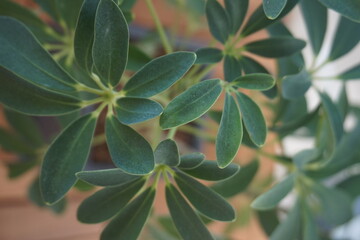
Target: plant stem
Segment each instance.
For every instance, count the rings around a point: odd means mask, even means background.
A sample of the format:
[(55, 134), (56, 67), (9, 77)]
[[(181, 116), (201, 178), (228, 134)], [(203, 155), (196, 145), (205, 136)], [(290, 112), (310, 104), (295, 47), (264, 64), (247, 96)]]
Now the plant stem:
[(171, 128), (169, 131), (168, 136), (169, 139), (173, 139), (175, 136), (177, 129), (177, 127), (173, 127), (175, 128)]
[(100, 134), (102, 135), (98, 135), (94, 137), (92, 143), (92, 147), (100, 145), (106, 141), (106, 137), (105, 134)]
[(168, 54), (173, 52), (173, 50), (168, 38), (166, 35), (165, 31), (160, 20), (156, 11), (153, 5), (152, 0), (146, 0), (146, 3), (152, 17), (155, 23), (156, 27), (157, 30), (162, 43), (166, 53)]

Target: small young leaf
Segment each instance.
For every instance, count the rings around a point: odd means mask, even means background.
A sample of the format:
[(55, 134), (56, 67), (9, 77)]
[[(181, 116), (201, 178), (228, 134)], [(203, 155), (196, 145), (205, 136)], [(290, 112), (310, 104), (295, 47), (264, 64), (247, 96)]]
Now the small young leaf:
[(177, 229), (184, 240), (191, 240), (195, 239), (208, 240), (212, 240), (214, 239), (209, 232), (199, 217), (189, 205), (176, 188), (172, 185), (166, 185), (166, 197), (167, 205), (169, 209), (171, 216)]
[(187, 175), (180, 172), (177, 172), (174, 178), (176, 182), (180, 189), (187, 198), (196, 209), (203, 214), (209, 218), (221, 221), (233, 221), (235, 218), (235, 212), (231, 205), (224, 199), (219, 195), (210, 189)]
[(113, 116), (106, 118), (106, 124), (105, 129), (107, 142), (109, 149), (110, 154), (115, 165), (125, 171), (131, 174), (146, 174), (152, 171), (154, 167), (154, 157), (152, 149), (149, 143), (141, 135), (131, 128), (127, 126), (122, 124)]
[(286, 76), (282, 81), (282, 94), (285, 99), (294, 99), (298, 98), (303, 97), (308, 90), (311, 86), (312, 82), (311, 81), (311, 75), (305, 70), (307, 69), (303, 69), (302, 71), (296, 74)]
[(179, 153), (178, 146), (177, 148), (176, 142), (170, 139), (167, 139), (161, 142), (160, 142), (154, 152), (155, 160), (156, 164), (164, 164), (170, 166), (178, 166), (180, 162)]
[(259, 210), (266, 210), (270, 209), (275, 208), (280, 201), (293, 189), (294, 185), (294, 175), (289, 175), (286, 179), (276, 185), (268, 191), (259, 196), (252, 202), (251, 207), (252, 207)]
[(146, 98), (157, 94), (167, 89), (184, 75), (191, 67), (194, 63), (196, 59), (196, 55), (191, 52), (177, 52), (162, 56), (151, 61), (142, 68), (133, 76), (131, 78), (125, 86), (123, 90), (126, 92), (126, 96), (135, 97), (142, 97)]
[(106, 227), (101, 234), (101, 240), (125, 239), (128, 240), (136, 240), (140, 233), (147, 220), (151, 210), (155, 196), (155, 191), (153, 188), (149, 188), (146, 190), (134, 200), (125, 207)]
[(222, 196), (228, 198), (236, 195), (244, 191), (249, 185), (252, 181), (259, 167), (259, 161), (256, 159), (250, 163), (242, 167), (241, 168), (235, 175), (230, 178), (212, 185), (211, 188)]
[(242, 68), (240, 63), (235, 57), (226, 55), (225, 57), (224, 64), (224, 76), (226, 81), (228, 82), (232, 82), (232, 81), (240, 76), (241, 76)]
[(79, 109), (79, 101), (72, 97), (53, 92), (40, 88), (21, 79), (17, 76), (4, 68), (0, 67), (0, 102), (10, 108), (19, 112), (31, 115), (45, 115), (49, 116), (54, 115), (59, 115), (69, 113)]
[(355, 66), (352, 68), (339, 75), (338, 78), (344, 80), (349, 80), (360, 79), (360, 64), (356, 66)]
[(339, 0), (318, 0), (327, 7), (336, 11), (342, 15), (354, 21), (359, 22), (360, 22), (360, 2), (357, 0), (337, 1)]
[(45, 202), (50, 203), (54, 203), (62, 198), (67, 192), (76, 182), (77, 179), (74, 173), (81, 171), (84, 167), (90, 151), (91, 144), (96, 124), (96, 118), (90, 114), (80, 118), (67, 127), (55, 140), (49, 148), (44, 158), (44, 161), (42, 165), (40, 177), (40, 185), (42, 194)]
[(196, 53), (197, 58), (195, 64), (209, 64), (216, 63), (221, 61), (223, 57), (223, 54), (221, 50), (217, 48), (212, 48), (208, 47), (210, 48), (202, 48), (197, 50)]
[(271, 88), (275, 85), (275, 80), (271, 75), (262, 73), (259, 73), (255, 74), (249, 74), (238, 78), (233, 81), (233, 84), (238, 87), (247, 89), (258, 90), (267, 90)]
[(217, 134), (216, 143), (216, 150), (217, 162), (220, 168), (224, 168), (229, 165), (236, 155), (240, 146), (243, 135), (242, 127), (243, 128), (240, 116), (240, 112), (236, 102), (232, 96), (228, 93), (226, 93), (223, 113), (221, 119), (220, 126)]
[(194, 120), (198, 118), (208, 111), (216, 101), (220, 95), (222, 89), (219, 79), (214, 79), (210, 80), (207, 80), (194, 85), (181, 94), (176, 97), (168, 104), (160, 118), (160, 125), (163, 129), (167, 129), (185, 124)]
[(195, 168), (191, 169), (181, 169), (187, 174), (197, 178), (209, 181), (218, 181), (230, 178), (238, 172), (240, 168), (239, 166), (235, 164), (231, 164), (226, 167), (222, 169), (218, 167), (216, 161), (214, 161), (204, 160), (200, 165)]
[(253, 143), (260, 147), (265, 143), (267, 133), (267, 129), (264, 117), (258, 105), (246, 95), (242, 93), (238, 92), (236, 94), (243, 120), (245, 126)]
[(204, 161), (205, 157), (205, 155), (201, 153), (192, 153), (190, 154), (182, 155), (180, 159), (180, 164), (178, 167), (178, 168), (183, 169), (192, 169), (197, 167)]
[(343, 56), (349, 52), (359, 43), (360, 39), (360, 23), (356, 23), (344, 17), (342, 17), (339, 22), (337, 28), (336, 34), (333, 41), (329, 59), (331, 61), (335, 60)]
[(92, 224), (93, 223), (99, 223), (105, 221), (109, 219), (118, 213), (121, 209), (125, 207), (128, 203), (135, 195), (141, 188), (145, 184), (145, 179), (140, 179), (123, 185), (114, 187), (108, 187), (101, 190), (92, 195), (83, 201), (79, 207), (77, 213), (77, 218), (80, 222)]
[(119, 82), (126, 67), (128, 54), (129, 34), (127, 23), (119, 7), (111, 0), (100, 0), (100, 2), (96, 12), (94, 32), (94, 40), (92, 52), (93, 60), (98, 73), (99, 73), (102, 81), (105, 85), (115, 87)]
[(264, 11), (266, 15), (269, 19), (275, 19), (280, 15), (282, 11), (285, 7), (287, 2), (287, 0), (263, 0), (263, 5)]
[(257, 55), (269, 58), (278, 58), (283, 57), (290, 56), (302, 50), (306, 46), (306, 42), (302, 40), (291, 37), (275, 37), (267, 39), (251, 42), (244, 46), (245, 50)]
[(245, 17), (248, 10), (249, 0), (225, 0), (225, 8), (227, 13), (229, 17), (230, 30), (231, 34), (235, 35), (240, 28), (243, 22)]
[(120, 169), (116, 168), (112, 169), (101, 170), (91, 171), (84, 171), (76, 173), (76, 176), (80, 179), (87, 183), (98, 186), (119, 186), (133, 181), (140, 178), (140, 176), (127, 174)]
[(318, 55), (321, 49), (324, 39), (327, 27), (327, 8), (323, 6), (320, 2), (311, 0), (301, 0), (300, 4), (302, 12), (306, 25), (312, 48), (315, 55)]
[(210, 31), (214, 38), (221, 42), (221, 43), (225, 43), (227, 40), (229, 36), (230, 30), (230, 25), (228, 21), (228, 16), (224, 9), (217, 0), (208, 0), (206, 4), (206, 15)]
[(158, 103), (149, 99), (141, 98), (137, 98), (125, 97), (119, 99), (116, 103), (115, 109), (116, 111), (117, 117), (121, 123), (128, 125), (145, 121), (156, 117), (160, 115), (163, 110), (162, 106)]

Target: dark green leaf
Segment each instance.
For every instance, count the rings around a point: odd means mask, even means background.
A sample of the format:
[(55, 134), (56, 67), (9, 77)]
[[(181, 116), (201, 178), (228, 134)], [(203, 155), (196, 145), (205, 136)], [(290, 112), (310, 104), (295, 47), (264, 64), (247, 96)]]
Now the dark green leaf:
[(359, 186), (360, 180), (360, 175), (356, 175), (350, 177), (336, 186), (339, 190), (340, 189), (345, 192), (354, 199), (356, 199), (360, 194), (360, 190)]
[(360, 39), (360, 24), (352, 21), (346, 18), (342, 17), (339, 22), (338, 25), (337, 29), (336, 34), (333, 41), (331, 50), (329, 58), (329, 60), (335, 60), (341, 57), (349, 52), (359, 43)]
[(225, 43), (227, 40), (229, 36), (230, 32), (230, 25), (228, 21), (228, 16), (223, 7), (216, 1), (218, 0), (208, 0), (206, 4), (206, 15), (210, 31), (214, 38), (221, 42), (221, 43)]
[(75, 92), (74, 86), (76, 83), (52, 58), (48, 52), (44, 50), (40, 44), (26, 26), (14, 19), (7, 17), (0, 17), (0, 32), (2, 33), (0, 37), (0, 52), (2, 53), (0, 56), (0, 65), (10, 71), (14, 73), (19, 77), (29, 82), (48, 89), (66, 92)]
[(17, 135), (12, 132), (6, 130), (2, 128), (0, 128), (0, 148), (3, 150), (17, 154), (33, 154), (35, 153), (35, 149), (28, 145), (28, 143), (24, 141)]
[(341, 114), (342, 120), (344, 122), (348, 113), (350, 108), (349, 103), (348, 96), (346, 88), (346, 84), (343, 84), (342, 88), (341, 89), (340, 95), (336, 103), (337, 108), (339, 109), (339, 113)]
[(279, 224), (279, 219), (277, 215), (277, 210), (273, 209), (272, 210), (262, 211), (257, 211), (256, 213), (260, 224), (265, 233), (269, 236), (272, 234)]
[(295, 7), (299, 0), (287, 0), (287, 3), (285, 7), (282, 12), (277, 19), (273, 20), (269, 19), (265, 14), (263, 8), (263, 6), (259, 6), (250, 17), (244, 28), (242, 32), (242, 36), (247, 36), (260, 30), (267, 27), (272, 24), (276, 22), (286, 15), (287, 14)]
[(266, 210), (270, 209), (275, 208), (280, 201), (293, 189), (294, 185), (294, 175), (289, 175), (288, 177), (276, 185), (268, 191), (259, 196), (252, 202), (251, 207), (252, 207), (259, 210)]
[(129, 81), (125, 86), (123, 90), (126, 92), (126, 96), (137, 97), (150, 97), (159, 93), (167, 89), (184, 75), (191, 67), (194, 63), (196, 59), (196, 54), (189, 52), (176, 52), (155, 59), (151, 61), (138, 71)]
[(326, 93), (320, 93), (321, 100), (326, 114), (331, 127), (332, 133), (337, 143), (338, 142), (339, 142), (342, 136), (344, 131), (343, 126), (342, 118), (338, 109), (331, 99), (330, 98)]
[(275, 37), (271, 38), (248, 43), (244, 46), (245, 50), (257, 55), (269, 58), (277, 58), (290, 56), (302, 50), (306, 46), (306, 42), (302, 40), (289, 37)]
[(287, 0), (263, 0), (263, 5), (264, 11), (266, 15), (269, 19), (276, 19), (281, 13), (285, 7), (287, 2)]
[(245, 73), (245, 74), (262, 73), (269, 74), (268, 70), (258, 62), (254, 60), (253, 59), (246, 56), (242, 56), (240, 59), (240, 62)]
[(43, 10), (51, 17), (53, 18), (53, 20), (57, 21), (59, 17), (58, 9), (57, 8), (57, 4), (58, 0), (34, 0), (41, 8)]
[(118, 0), (121, 1), (120, 8), (125, 11), (131, 11), (135, 4), (137, 0)]
[(303, 97), (308, 90), (311, 86), (312, 84), (311, 79), (311, 75), (305, 70), (307, 69), (303, 69), (302, 71), (296, 74), (286, 76), (282, 81), (282, 94), (284, 98), (289, 99), (294, 99), (298, 98)]
[(84, 2), (80, 12), (79, 17), (76, 28), (74, 42), (74, 51), (76, 59), (79, 65), (89, 73), (92, 71), (93, 61), (92, 54), (92, 50), (94, 39), (94, 28), (96, 12), (97, 8), (99, 4), (100, 0), (84, 0)]
[(157, 218), (158, 223), (160, 224), (163, 229), (177, 239), (180, 239), (180, 237), (179, 233), (176, 228), (172, 219), (171, 216), (165, 215), (166, 216), (161, 216)]
[[(19, 161), (21, 162), (11, 163), (7, 165), (8, 169), (8, 178), (13, 179), (17, 178), (17, 177), (21, 176), (37, 165), (37, 164), (36, 160), (31, 159), (28, 159), (24, 160)], [(2, 148), (2, 145), (1, 146)]]
[(259, 73), (255, 74), (249, 74), (238, 78), (233, 81), (233, 84), (238, 87), (247, 89), (258, 90), (267, 90), (271, 88), (275, 85), (275, 80), (271, 75), (262, 73)]
[(209, 218), (221, 221), (233, 221), (235, 218), (235, 212), (231, 205), (224, 199), (219, 195), (215, 192), (200, 183), (192, 178), (180, 172), (177, 172), (174, 178), (176, 182), (180, 189), (194, 207), (200, 212)]
[(56, 1), (57, 9), (59, 15), (61, 19), (60, 21), (64, 21), (66, 25), (67, 29), (71, 31), (75, 29), (78, 18), (79, 13), (84, 0), (54, 0)]
[(132, 44), (130, 44), (129, 47), (129, 53), (127, 67), (128, 70), (137, 71), (140, 69), (149, 62), (151, 61), (151, 58), (144, 52), (139, 48)]
[(172, 218), (177, 229), (184, 240), (191, 240), (195, 239), (208, 240), (213, 240), (213, 238), (198, 216), (189, 205), (176, 188), (172, 185), (166, 185), (166, 199), (170, 214)]
[[(243, 135), (242, 144), (246, 145), (246, 146), (254, 149), (258, 149), (260, 147), (258, 146), (252, 141), (248, 132), (246, 128), (243, 128)], [(244, 125), (244, 123), (242, 120), (242, 124)]]
[(338, 78), (344, 80), (349, 80), (360, 79), (360, 63), (359, 65), (355, 66), (352, 68), (339, 75)]
[(230, 29), (232, 34), (235, 35), (236, 33), (240, 28), (243, 22), (247, 12), (249, 3), (249, 0), (225, 0), (225, 8), (229, 18)]
[(231, 82), (232, 81), (240, 76), (241, 76), (241, 72), (242, 70), (240, 62), (234, 57), (232, 56), (227, 55), (225, 56), (224, 65), (224, 75), (225, 79), (227, 82)]
[(146, 174), (153, 170), (154, 166), (154, 157), (152, 149), (149, 143), (141, 135), (131, 128), (127, 126), (120, 123), (114, 116), (111, 116), (106, 119), (106, 124), (105, 129), (107, 142), (109, 149), (110, 154), (115, 165), (125, 171), (131, 174)]
[(191, 169), (183, 169), (184, 172), (194, 177), (205, 180), (210, 181), (218, 181), (226, 179), (231, 177), (236, 174), (239, 170), (239, 166), (235, 164), (231, 164), (226, 167), (222, 169), (218, 167), (216, 161), (214, 161), (204, 160), (200, 165), (195, 168)]
[(120, 98), (116, 103), (115, 109), (116, 111), (117, 117), (121, 123), (126, 124), (132, 124), (142, 122), (154, 118), (158, 116), (162, 113), (163, 109), (161, 105), (154, 101), (148, 99), (142, 98), (136, 98), (126, 97), (124, 98)]
[(219, 79), (213, 79), (211, 80), (207, 80), (194, 85), (181, 94), (174, 98), (165, 108), (163, 113), (160, 118), (160, 126), (164, 129), (166, 129), (182, 125), (192, 121), (198, 118), (208, 111), (216, 101), (220, 95), (222, 89)]
[(222, 115), (222, 111), (218, 110), (209, 110), (207, 114), (210, 118), (211, 119), (217, 123), (218, 124), (220, 124)]
[(182, 155), (180, 159), (180, 164), (178, 167), (181, 169), (192, 169), (197, 167), (204, 161), (205, 157), (205, 155), (201, 153), (192, 153), (190, 154)]
[(332, 9), (336, 11), (350, 19), (357, 22), (360, 22), (360, 2), (357, 0), (349, 0), (345, 1), (333, 0), (318, 0), (327, 7)]
[(67, 127), (55, 140), (49, 148), (44, 158), (44, 161), (42, 165), (40, 179), (40, 184), (43, 197), (45, 202), (50, 204), (55, 202), (62, 198), (67, 192), (76, 182), (77, 179), (74, 173), (81, 171), (84, 167), (89, 154), (92, 140), (96, 124), (96, 116), (90, 114), (80, 118)]
[(213, 48), (210, 47), (206, 48), (202, 48), (197, 50), (196, 53), (197, 58), (195, 64), (209, 64), (216, 63), (221, 61), (223, 57), (223, 54), (221, 50), (217, 48)]
[(313, 215), (312, 209), (311, 209), (305, 204), (303, 204), (302, 207), (302, 215), (303, 233), (303, 238), (306, 240), (320, 240), (320, 234), (318, 230), (317, 229), (317, 225), (315, 219)]
[(78, 100), (74, 98), (42, 89), (21, 79), (14, 74), (1, 67), (0, 68), (0, 102), (12, 109), (30, 115), (59, 115), (68, 113), (79, 109), (80, 104)]
[(170, 166), (178, 166), (180, 162), (179, 151), (175, 141), (171, 139), (167, 139), (161, 142), (160, 142), (154, 152), (155, 160), (156, 164), (162, 164)]
[(102, 81), (105, 85), (115, 87), (119, 82), (126, 67), (128, 54), (129, 34), (127, 23), (119, 7), (111, 0), (100, 0), (100, 2), (96, 12), (94, 32), (94, 40), (92, 52), (93, 60), (98, 73), (99, 73)]
[(80, 179), (90, 184), (96, 185), (99, 186), (118, 186), (129, 183), (139, 178), (140, 178), (140, 176), (127, 174), (120, 169), (115, 168), (113, 169), (100, 170), (92, 171), (84, 171), (76, 173), (76, 176)]
[(265, 120), (259, 107), (253, 100), (243, 93), (237, 92), (236, 94), (239, 105), (240, 105), (240, 109), (244, 123), (245, 126), (253, 143), (257, 145), (257, 146), (261, 146), (265, 143), (267, 132), (267, 128), (265, 122)]
[(140, 195), (123, 209), (107, 226), (103, 231), (101, 235), (101, 240), (113, 240), (117, 239), (136, 240), (146, 222), (151, 210), (155, 196), (155, 191), (153, 188), (149, 188)]
[(308, 33), (313, 51), (317, 56), (321, 49), (324, 39), (327, 27), (327, 8), (317, 1), (311, 0), (301, 0), (300, 4)]
[(236, 155), (240, 146), (243, 135), (243, 128), (239, 108), (236, 102), (232, 96), (228, 93), (226, 93), (224, 107), (219, 129), (217, 134), (216, 143), (216, 153), (218, 166), (221, 168), (224, 168), (229, 165)]
[(80, 222), (87, 223), (99, 223), (105, 221), (109, 219), (118, 213), (121, 209), (125, 207), (128, 203), (135, 195), (141, 188), (145, 184), (145, 179), (140, 179), (123, 185), (115, 187), (108, 187), (101, 190), (92, 195), (88, 198), (83, 201), (79, 207), (77, 213), (77, 218)]
[(224, 197), (228, 198), (236, 195), (239, 193), (243, 192), (249, 185), (252, 181), (259, 167), (259, 161), (256, 159), (250, 163), (242, 167), (241, 168), (235, 175), (230, 178), (212, 185), (212, 189)]

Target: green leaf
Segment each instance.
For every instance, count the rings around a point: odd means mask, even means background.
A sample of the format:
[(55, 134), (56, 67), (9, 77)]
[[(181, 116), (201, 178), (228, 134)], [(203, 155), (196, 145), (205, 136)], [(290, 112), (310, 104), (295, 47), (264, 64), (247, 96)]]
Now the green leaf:
[(228, 16), (224, 9), (217, 0), (208, 0), (206, 4), (206, 15), (210, 31), (214, 38), (221, 42), (221, 43), (225, 43), (227, 40), (229, 36), (230, 30), (230, 25), (228, 21)]
[(264, 12), (263, 7), (264, 6), (259, 6), (250, 17), (243, 29), (242, 34), (244, 37), (249, 35), (269, 26), (270, 25), (277, 22), (279, 20), (286, 15), (295, 7), (299, 0), (287, 0), (287, 3), (282, 12), (277, 18), (273, 20), (268, 18), (267, 17)]
[(239, 166), (235, 164), (231, 164), (226, 167), (222, 169), (218, 167), (216, 161), (213, 161), (205, 160), (198, 166), (192, 169), (183, 169), (183, 171), (189, 175), (190, 175), (197, 178), (209, 181), (218, 181), (230, 178), (238, 172), (240, 168)]
[(177, 52), (162, 56), (151, 61), (142, 68), (133, 76), (131, 78), (125, 86), (123, 90), (126, 92), (126, 96), (135, 97), (150, 97), (159, 93), (167, 89), (184, 75), (191, 67), (194, 63), (196, 59), (196, 55), (191, 52)]
[(340, 95), (337, 100), (336, 105), (342, 118), (343, 123), (344, 122), (346, 118), (350, 108), (349, 103), (348, 96), (346, 88), (346, 84), (343, 84), (342, 88), (341, 89)]
[(142, 122), (154, 118), (158, 116), (162, 113), (163, 109), (161, 105), (154, 101), (148, 99), (142, 98), (136, 98), (127, 97), (117, 100), (115, 108), (117, 117), (121, 123), (126, 124), (132, 124)]
[(225, 79), (227, 82), (231, 82), (232, 81), (240, 76), (241, 76), (242, 68), (240, 63), (236, 58), (232, 56), (227, 55), (225, 56), (224, 65), (224, 75)]
[(154, 152), (155, 160), (156, 164), (162, 164), (174, 167), (174, 166), (178, 166), (180, 162), (179, 151), (176, 142), (171, 139), (167, 139), (159, 143)]
[(34, 0), (41, 8), (44, 11), (51, 17), (54, 19), (52, 20), (58, 21), (59, 15), (57, 7), (57, 0)]
[(167, 232), (172, 236), (176, 238), (176, 239), (180, 239), (180, 235), (176, 228), (172, 219), (171, 216), (167, 215), (165, 215), (158, 217), (157, 220), (160, 226)]
[(249, 0), (225, 0), (225, 8), (229, 18), (229, 22), (231, 31), (230, 30), (231, 34), (235, 35), (236, 33), (240, 28), (243, 22), (245, 17), (248, 10)]
[(74, 86), (76, 83), (52, 58), (48, 52), (44, 50), (38, 41), (25, 25), (14, 19), (7, 17), (0, 17), (0, 32), (2, 33), (0, 37), (0, 52), (2, 53), (0, 56), (0, 65), (28, 82), (47, 89), (65, 92), (75, 92)]
[(302, 214), (303, 220), (302, 218), (303, 230), (303, 236), (305, 240), (319, 240), (321, 239), (319, 235), (320, 235), (319, 230), (318, 232), (317, 225), (315, 219), (313, 215), (312, 209), (311, 209), (305, 204), (303, 204), (302, 207)]
[(258, 62), (249, 57), (245, 56), (243, 56), (240, 58), (240, 62), (242, 66), (245, 73), (245, 74), (262, 73), (269, 74), (269, 71), (262, 65)]
[(94, 64), (100, 76), (103, 83), (107, 86), (115, 87), (119, 82), (126, 67), (128, 54), (129, 34), (127, 23), (119, 7), (111, 0), (100, 0), (100, 2), (96, 12), (94, 32), (94, 40), (92, 53)]
[[(22, 160), (19, 162), (7, 164), (8, 172), (8, 178), (10, 179), (14, 179), (22, 175), (27, 172), (31, 169), (35, 167), (37, 164), (36, 160), (32, 159), (25, 159), (27, 160)], [(1, 143), (1, 147), (2, 149), (2, 145)]]
[(269, 19), (276, 19), (281, 13), (285, 7), (287, 2), (287, 0), (263, 0), (263, 5), (264, 11), (266, 15)]
[(155, 195), (155, 189), (149, 188), (140, 195), (123, 209), (106, 227), (101, 234), (101, 240), (113, 240), (117, 239), (136, 240), (138, 237), (149, 216), (154, 201)]
[(240, 109), (245, 127), (246, 128), (253, 143), (260, 147), (265, 143), (267, 132), (267, 128), (265, 122), (265, 120), (259, 107), (253, 100), (243, 93), (238, 92), (236, 93), (238, 104), (239, 102)]
[(356, 66), (355, 66), (352, 68), (342, 73), (337, 77), (340, 79), (345, 80), (349, 80), (360, 79), (360, 64)]
[(79, 65), (89, 73), (91, 73), (93, 64), (92, 51), (93, 44), (94, 40), (94, 28), (96, 12), (97, 8), (99, 4), (100, 0), (84, 0), (84, 2), (80, 12), (76, 28), (74, 40), (74, 51), (76, 59)]
[(333, 41), (329, 59), (331, 61), (335, 60), (343, 56), (349, 52), (359, 43), (360, 39), (360, 24), (352, 21), (344, 17), (342, 17), (339, 22), (337, 28), (336, 34)]
[(77, 179), (74, 173), (81, 171), (84, 167), (90, 152), (91, 144), (96, 124), (96, 118), (91, 113), (78, 119), (68, 126), (55, 140), (51, 145), (45, 155), (41, 170), (40, 181), (41, 190), (45, 203), (54, 203), (62, 198), (76, 182)]
[(51, 92), (24, 81), (14, 74), (1, 67), (0, 68), (0, 102), (10, 108), (19, 112), (31, 115), (59, 115), (68, 113), (79, 109), (79, 102), (77, 99), (57, 93)]
[(272, 234), (279, 224), (279, 219), (277, 215), (277, 211), (274, 209), (266, 211), (256, 211), (257, 216), (260, 224), (267, 236), (269, 236)]
[(358, 185), (360, 181), (360, 175), (356, 175), (348, 178), (344, 181), (343, 181), (335, 187), (345, 192), (354, 199), (356, 199), (360, 194), (360, 189), (358, 186)]
[(172, 185), (166, 185), (166, 197), (167, 205), (169, 209), (171, 216), (177, 229), (184, 240), (191, 240), (195, 239), (208, 240), (213, 240), (213, 238), (205, 226), (202, 222), (199, 217), (189, 205), (176, 188)]
[(92, 195), (83, 201), (79, 207), (77, 213), (77, 219), (81, 222), (90, 224), (95, 223), (99, 223), (105, 221), (109, 219), (118, 213), (121, 209), (125, 207), (128, 203), (135, 195), (141, 188), (145, 184), (145, 179), (142, 178), (120, 186), (112, 187), (108, 187), (101, 190)]
[(356, 0), (338, 1), (340, 0), (318, 0), (328, 8), (330, 8), (338, 12), (342, 15), (354, 21), (359, 22), (360, 22), (360, 2)]
[(219, 129), (217, 134), (216, 143), (216, 154), (218, 166), (221, 168), (224, 168), (229, 165), (236, 155), (240, 146), (243, 135), (243, 128), (241, 120), (239, 108), (236, 102), (232, 96), (228, 93), (226, 93), (224, 107)]
[(192, 169), (197, 167), (204, 161), (205, 157), (205, 155), (201, 153), (192, 153), (190, 154), (182, 155), (180, 158), (180, 163), (178, 167), (178, 168), (183, 169)]
[(285, 99), (294, 99), (298, 98), (303, 97), (308, 90), (311, 86), (312, 84), (311, 79), (312, 81), (311, 76), (306, 70), (307, 69), (304, 69), (298, 73), (293, 75), (289, 75), (282, 79), (282, 94)]
[(128, 62), (126, 67), (128, 70), (137, 71), (140, 69), (149, 62), (151, 61), (151, 58), (144, 52), (139, 48), (134, 45), (135, 44), (131, 44), (130, 43), (129, 48)]
[(232, 177), (225, 180), (217, 183), (211, 186), (211, 188), (222, 196), (228, 198), (236, 195), (244, 191), (249, 186), (256, 174), (259, 167), (259, 161), (256, 159), (244, 166), (233, 176)]
[(216, 63), (221, 61), (223, 57), (223, 54), (221, 50), (217, 48), (213, 48), (209, 47), (207, 48), (202, 48), (197, 50), (196, 52), (196, 56), (197, 56), (195, 64), (209, 64)]
[(306, 46), (306, 42), (302, 40), (291, 37), (275, 37), (248, 43), (244, 46), (245, 50), (257, 55), (269, 58), (277, 58), (290, 56), (302, 50)]
[(33, 154), (35, 153), (35, 149), (28, 145), (28, 143), (24, 141), (15, 134), (2, 128), (0, 128), (0, 148), (3, 150), (17, 154)]
[(291, 174), (285, 179), (276, 185), (268, 191), (259, 196), (252, 202), (251, 207), (252, 207), (259, 210), (266, 210), (270, 209), (275, 208), (280, 201), (293, 189), (295, 180), (293, 174)]
[(56, 1), (57, 9), (59, 16), (62, 19), (59, 21), (63, 21), (62, 20), (66, 23), (67, 29), (71, 31), (75, 29), (78, 18), (79, 13), (84, 0), (54, 0)]
[(254, 74), (250, 74), (243, 76), (240, 77), (234, 80), (232, 84), (238, 87), (247, 89), (258, 90), (267, 90), (271, 88), (275, 85), (275, 80), (271, 75), (262, 73), (256, 73)]
[(182, 192), (187, 198), (194, 207), (200, 212), (209, 218), (221, 221), (233, 221), (235, 218), (235, 212), (231, 205), (228, 202), (215, 192), (200, 183), (192, 178), (178, 171), (174, 177), (174, 178), (178, 186)]
[(332, 133), (336, 141), (336, 142), (340, 142), (341, 139), (344, 132), (343, 124), (341, 115), (337, 107), (326, 93), (320, 93), (321, 100), (327, 117), (331, 127)]
[(174, 98), (165, 108), (163, 113), (160, 118), (160, 125), (163, 129), (167, 129), (185, 124), (194, 120), (198, 118), (208, 111), (213, 105), (219, 97), (222, 90), (219, 79), (213, 79), (211, 80), (207, 80), (194, 85), (181, 94)]
[(149, 143), (141, 135), (131, 128), (127, 126), (120, 123), (114, 116), (111, 116), (106, 119), (106, 123), (105, 130), (107, 142), (110, 154), (115, 165), (125, 171), (131, 174), (146, 174), (152, 171), (154, 167), (154, 157), (152, 149)]
[(115, 169), (110, 169), (91, 171), (84, 171), (76, 173), (76, 176), (83, 181), (93, 185), (102, 186), (119, 186), (124, 184), (128, 184), (128, 183), (140, 178), (140, 176), (127, 174), (120, 169), (114, 168)]
[(301, 0), (300, 4), (302, 12), (303, 18), (305, 21), (307, 30), (312, 48), (315, 55), (318, 55), (321, 49), (324, 39), (327, 27), (327, 8), (323, 6), (320, 2), (311, 0)]
[(95, 189), (95, 186), (92, 185), (88, 183), (81, 180), (78, 180), (74, 186), (75, 189), (80, 192), (86, 192), (91, 191)]

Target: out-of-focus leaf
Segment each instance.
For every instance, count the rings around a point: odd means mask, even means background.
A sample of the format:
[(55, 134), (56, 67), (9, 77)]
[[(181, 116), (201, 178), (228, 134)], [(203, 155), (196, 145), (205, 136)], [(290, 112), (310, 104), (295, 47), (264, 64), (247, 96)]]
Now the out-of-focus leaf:
[(217, 0), (208, 0), (206, 4), (206, 14), (209, 27), (210, 31), (214, 38), (215, 38), (222, 43), (226, 42), (229, 36), (230, 32), (230, 26), (228, 16), (224, 9)]
[(267, 236), (271, 236), (271, 235), (280, 223), (279, 218), (278, 218), (276, 209), (271, 209), (273, 210), (261, 211), (257, 211), (256, 213), (261, 226), (264, 231), (267, 235)]
[(305, 70), (307, 69), (303, 69), (302, 71), (294, 75), (289, 75), (285, 77), (282, 81), (282, 94), (284, 98), (289, 99), (294, 99), (299, 98), (305, 95), (305, 94), (311, 86), (312, 82), (311, 81), (311, 75)]
[(263, 5), (264, 11), (266, 15), (269, 19), (275, 19), (280, 15), (282, 11), (285, 7), (287, 2), (287, 0), (263, 0)]
[(134, 45), (130, 44), (129, 47), (129, 53), (127, 66), (126, 66), (128, 70), (137, 71), (140, 69), (149, 62), (151, 61), (151, 58), (145, 53), (140, 49)]
[(229, 18), (229, 21), (231, 34), (235, 35), (240, 28), (243, 22), (245, 17), (248, 10), (249, 0), (225, 0), (225, 8)]
[(336, 11), (350, 19), (357, 22), (360, 22), (360, 2), (356, 0), (339, 1), (337, 0), (318, 0), (327, 7), (332, 9)]
[(18, 162), (16, 163), (11, 163), (7, 165), (8, 169), (8, 176), (10, 179), (14, 179), (22, 175), (37, 165), (37, 163), (35, 160), (27, 159), (28, 160)]
[(338, 76), (339, 79), (346, 80), (351, 80), (360, 79), (360, 64), (358, 65), (357, 65), (350, 69), (342, 73)]

